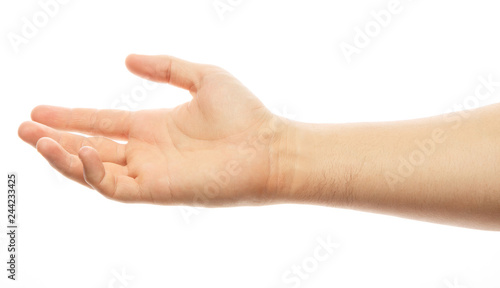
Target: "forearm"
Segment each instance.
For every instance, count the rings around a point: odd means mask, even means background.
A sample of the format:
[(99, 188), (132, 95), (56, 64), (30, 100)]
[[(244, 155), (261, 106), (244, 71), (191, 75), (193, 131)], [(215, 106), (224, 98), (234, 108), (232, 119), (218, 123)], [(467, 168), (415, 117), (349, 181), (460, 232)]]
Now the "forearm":
[(325, 125), (294, 123), (290, 126), (287, 155), (291, 166), (288, 187), (282, 191), (289, 202), (304, 203), (334, 206), (388, 214), (428, 221), (486, 229), (500, 230), (500, 132), (497, 117), (498, 106), (490, 106), (477, 110), (416, 120), (393, 122)]

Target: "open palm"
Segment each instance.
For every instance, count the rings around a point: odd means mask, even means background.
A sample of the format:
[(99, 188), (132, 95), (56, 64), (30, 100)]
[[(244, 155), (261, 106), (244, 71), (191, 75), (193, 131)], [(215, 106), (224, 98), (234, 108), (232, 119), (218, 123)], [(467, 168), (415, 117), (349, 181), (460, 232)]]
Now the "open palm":
[[(271, 202), (275, 197), (275, 191), (279, 181), (279, 158), (286, 127), (284, 119), (271, 114), (257, 98), (232, 75), (218, 67), (193, 63), (168, 56), (150, 56), (130, 55), (126, 62), (128, 69), (137, 75), (153, 81), (169, 83), (189, 91), (193, 97), (191, 101), (171, 109), (144, 110), (135, 112), (116, 110), (72, 109), (49, 106), (39, 106), (34, 109), (31, 116), (33, 121), (24, 122), (19, 129), (19, 136), (25, 141), (36, 147), (52, 166), (67, 177), (97, 190), (105, 196), (119, 201), (212, 206), (262, 204)], [(78, 132), (94, 136), (86, 137), (67, 132)], [(124, 144), (113, 140), (126, 140)]]

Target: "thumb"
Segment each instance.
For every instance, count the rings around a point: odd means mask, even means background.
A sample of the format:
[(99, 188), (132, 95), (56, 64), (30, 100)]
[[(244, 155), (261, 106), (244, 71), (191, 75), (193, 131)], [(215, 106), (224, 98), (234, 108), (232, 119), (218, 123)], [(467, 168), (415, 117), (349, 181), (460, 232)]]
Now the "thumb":
[(105, 170), (102, 162), (97, 152), (93, 147), (83, 146), (79, 151), (78, 155), (83, 165), (83, 173), (85, 181), (96, 190), (101, 183), (105, 176)]
[(125, 63), (129, 71), (138, 76), (152, 81), (166, 83), (194, 92), (198, 91), (199, 83), (203, 75), (204, 65), (190, 62), (170, 56), (160, 55), (155, 56), (131, 54), (126, 59)]

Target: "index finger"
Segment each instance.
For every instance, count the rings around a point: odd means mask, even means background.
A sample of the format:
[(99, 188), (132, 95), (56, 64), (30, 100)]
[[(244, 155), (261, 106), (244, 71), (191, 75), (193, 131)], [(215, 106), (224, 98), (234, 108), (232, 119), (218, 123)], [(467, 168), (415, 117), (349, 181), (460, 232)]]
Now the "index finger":
[(128, 139), (130, 120), (132, 112), (120, 110), (106, 109), (68, 108), (44, 105), (34, 107), (31, 116), (32, 120), (50, 127), (61, 130), (78, 132), (93, 135), (108, 136), (106, 137), (124, 140)]
[(202, 78), (205, 65), (191, 62), (174, 57), (165, 55), (143, 55), (131, 54), (126, 59), (126, 66), (131, 72), (143, 78), (153, 81), (167, 83), (187, 90), (194, 94), (197, 90), (201, 79)]

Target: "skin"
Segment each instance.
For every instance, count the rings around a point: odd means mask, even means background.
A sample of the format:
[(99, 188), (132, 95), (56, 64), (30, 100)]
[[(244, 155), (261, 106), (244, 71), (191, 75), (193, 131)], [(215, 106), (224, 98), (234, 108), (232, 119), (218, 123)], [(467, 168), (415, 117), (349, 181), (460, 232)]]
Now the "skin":
[[(99, 192), (108, 198), (123, 202), (138, 202), (171, 205), (215, 206), (258, 205), (289, 203), (311, 204), (354, 209), (477, 229), (500, 230), (500, 181), (498, 160), (500, 156), (499, 139), (500, 122), (496, 121), (500, 112), (500, 105), (492, 105), (461, 114), (454, 114), (414, 120), (380, 123), (335, 124), (310, 124), (294, 122), (272, 114), (253, 94), (228, 72), (218, 67), (188, 62), (171, 56), (130, 55), (126, 60), (126, 66), (133, 73), (148, 80), (171, 84), (186, 90), (192, 95), (192, 100), (172, 109), (145, 110), (133, 112), (117, 110), (73, 109), (41, 105), (33, 109), (30, 120), (19, 126), (19, 137), (35, 147), (55, 169), (67, 177)], [(70, 132), (85, 133), (88, 138)]]

